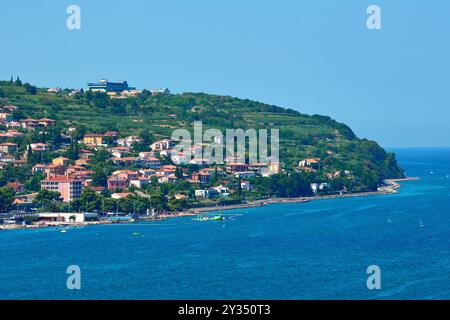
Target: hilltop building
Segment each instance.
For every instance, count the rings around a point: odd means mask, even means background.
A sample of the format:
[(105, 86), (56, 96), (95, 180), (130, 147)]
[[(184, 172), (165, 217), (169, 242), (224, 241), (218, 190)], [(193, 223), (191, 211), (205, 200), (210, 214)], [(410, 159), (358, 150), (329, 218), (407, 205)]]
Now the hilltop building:
[(111, 82), (105, 79), (102, 79), (98, 81), (100, 82), (92, 83), (88, 83), (89, 90), (95, 92), (101, 92), (110, 93), (108, 92), (117, 93), (121, 93), (125, 91), (129, 91), (137, 89), (133, 87), (129, 87), (127, 81), (121, 81)]

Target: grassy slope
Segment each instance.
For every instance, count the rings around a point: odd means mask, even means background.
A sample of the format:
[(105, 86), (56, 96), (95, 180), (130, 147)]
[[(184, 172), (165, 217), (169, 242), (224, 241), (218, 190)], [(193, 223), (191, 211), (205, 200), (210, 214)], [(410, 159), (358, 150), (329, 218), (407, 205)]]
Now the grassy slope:
[[(401, 177), (403, 173), (397, 165), (394, 155), (387, 153), (374, 142), (357, 138), (350, 128), (327, 117), (315, 115), (311, 116), (302, 114), (296, 111), (252, 101), (223, 96), (187, 93), (165, 97), (153, 97), (128, 99), (117, 102), (125, 107), (125, 112), (114, 114), (111, 107), (98, 108), (84, 98), (73, 98), (63, 94), (46, 93), (43, 89), (34, 95), (26, 94), (23, 87), (11, 86), (2, 81), (0, 89), (7, 98), (2, 104), (18, 104), (25, 114), (32, 117), (49, 117), (67, 125), (85, 125), (89, 132), (103, 132), (107, 130), (119, 130), (122, 136), (148, 130), (156, 137), (170, 136), (172, 129), (182, 127), (190, 129), (194, 120), (203, 120), (204, 128), (213, 127), (223, 130), (227, 128), (276, 128), (280, 130), (280, 156), (284, 166), (290, 168), (298, 164), (299, 160), (306, 157), (320, 157), (325, 160), (325, 169), (329, 172), (346, 169), (353, 171), (358, 178), (368, 173), (379, 181), (383, 178)], [(327, 155), (325, 151), (334, 151), (334, 156)]]

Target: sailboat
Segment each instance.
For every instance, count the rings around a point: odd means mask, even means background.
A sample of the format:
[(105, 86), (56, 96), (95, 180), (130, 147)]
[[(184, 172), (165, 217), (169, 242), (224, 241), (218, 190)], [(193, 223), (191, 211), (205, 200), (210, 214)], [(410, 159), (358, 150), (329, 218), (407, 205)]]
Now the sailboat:
[(423, 220), (420, 220), (419, 227), (424, 227), (425, 226), (422, 221)]

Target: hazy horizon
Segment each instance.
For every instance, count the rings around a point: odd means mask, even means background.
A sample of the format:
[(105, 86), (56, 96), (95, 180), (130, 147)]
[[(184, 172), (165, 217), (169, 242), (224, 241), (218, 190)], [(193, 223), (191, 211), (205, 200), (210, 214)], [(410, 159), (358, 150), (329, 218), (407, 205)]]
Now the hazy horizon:
[[(297, 110), (303, 113), (327, 115), (350, 126), (359, 137), (374, 140), (387, 148), (410, 147), (449, 147), (450, 128), (448, 124), (450, 96), (446, 93), (450, 66), (450, 45), (445, 41), (450, 22), (447, 15), (450, 11), (450, 3), (413, 3), (403, 0), (394, 3), (384, 0), (343, 3), (321, 0), (313, 3), (289, 0), (279, 2), (249, 0), (244, 3), (235, 0), (219, 3), (203, 0), (194, 0), (187, 3), (180, 0), (170, 0), (164, 2), (133, 0), (111, 6), (106, 0), (92, 1), (64, 1), (48, 0), (30, 3), (20, 0), (0, 5), (0, 35), (4, 44), (0, 61), (0, 78), (8, 80), (11, 75), (38, 86), (84, 88), (88, 82), (104, 78), (111, 80), (127, 80), (131, 86), (142, 88), (167, 87), (174, 92), (202, 92), (255, 100)], [(381, 7), (382, 30), (367, 30), (367, 6), (375, 4)], [(81, 7), (81, 30), (66, 29), (67, 6), (75, 4)]]

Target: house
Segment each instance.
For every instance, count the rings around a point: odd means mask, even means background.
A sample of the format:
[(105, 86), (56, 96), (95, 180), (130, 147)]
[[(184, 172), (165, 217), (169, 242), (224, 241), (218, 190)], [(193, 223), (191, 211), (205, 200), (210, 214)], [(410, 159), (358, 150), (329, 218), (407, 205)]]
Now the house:
[(103, 192), (106, 188), (105, 187), (97, 186), (88, 186), (90, 187), (86, 187), (93, 191), (99, 194)]
[(228, 197), (230, 193), (229, 192), (229, 188), (225, 186), (221, 185), (217, 186), (210, 188), (214, 190), (222, 197)]
[(6, 105), (8, 106), (3, 106), (4, 111), (5, 110), (9, 110), (7, 111), (12, 112), (19, 109), (19, 107), (14, 105)]
[(103, 135), (101, 134), (85, 134), (83, 138), (83, 143), (87, 144), (85, 145), (89, 145), (98, 146), (103, 145)]
[(321, 191), (332, 188), (330, 183), (312, 183), (310, 184), (311, 190), (312, 190), (314, 194), (316, 194), (320, 191)]
[(20, 133), (20, 132), (8, 130), (8, 132), (4, 133), (0, 133), (0, 138), (13, 138), (22, 136), (25, 134)]
[(216, 197), (218, 194), (218, 192), (214, 189), (197, 189), (199, 190), (195, 190), (195, 195), (198, 199), (199, 198), (207, 199)]
[(116, 166), (121, 166), (126, 167), (131, 166), (136, 164), (139, 159), (140, 158), (132, 157), (125, 157), (123, 158), (113, 158), (111, 159)]
[(0, 123), (7, 123), (13, 120), (12, 115), (9, 113), (4, 112), (0, 112)]
[(112, 199), (120, 199), (125, 198), (131, 195), (131, 193), (113, 193), (111, 196)]
[(168, 176), (174, 174), (177, 167), (173, 165), (166, 165), (155, 171), (157, 175)]
[(147, 158), (151, 158), (155, 157), (155, 153), (150, 151), (151, 152), (145, 151), (141, 152), (139, 152), (139, 158), (143, 159)]
[(179, 152), (173, 152), (171, 155), (172, 162), (178, 165), (182, 165), (187, 164), (188, 160), (188, 158), (189, 156), (189, 160), (191, 158), (190, 155), (188, 156), (185, 153)]
[(27, 165), (27, 160), (23, 160), (21, 159), (19, 160), (14, 160), (13, 162), (13, 166), (16, 167), (21, 167)]
[(47, 178), (66, 175), (66, 173), (67, 167), (63, 165), (50, 164), (44, 168), (44, 172), (47, 177)]
[(151, 144), (150, 147), (152, 151), (158, 151), (167, 150), (171, 149), (172, 143), (171, 141), (167, 139), (162, 139), (164, 140), (157, 141)]
[(139, 173), (138, 171), (124, 170), (119, 170), (119, 171), (114, 173), (114, 175), (127, 180), (136, 179), (139, 177)]
[(40, 213), (39, 212), (38, 217), (40, 221), (59, 222), (64, 222), (68, 223), (69, 222), (80, 223), (88, 221), (93, 221), (98, 220), (98, 214), (96, 213), (63, 213), (57, 212), (59, 213)]
[(15, 211), (16, 210), (18, 210), (24, 212), (29, 212), (35, 207), (33, 203), (33, 200), (36, 194), (37, 193), (32, 194), (15, 196), (13, 203)]
[(13, 138), (21, 137), (25, 135), (25, 134), (22, 133), (15, 130), (8, 130), (6, 133), (7, 136)]
[(113, 147), (108, 149), (112, 156), (116, 158), (122, 158), (122, 156), (130, 151), (130, 149), (126, 147), (122, 146), (116, 146), (118, 147)]
[(150, 184), (150, 179), (148, 178), (140, 177), (138, 178), (130, 179), (130, 186), (133, 186), (137, 188), (142, 188), (147, 185)]
[(45, 171), (45, 169), (46, 165), (42, 164), (37, 164), (32, 167), (32, 173), (35, 174), (40, 173), (44, 173)]
[(47, 127), (54, 126), (54, 125), (56, 121), (52, 119), (44, 118), (41, 119), (39, 119), (38, 118), (37, 123), (40, 125), (44, 127)]
[(79, 159), (75, 161), (75, 165), (79, 165), (80, 166), (88, 164), (91, 160), (92, 159)]
[(251, 171), (241, 171), (243, 172), (238, 172), (234, 173), (234, 177), (238, 178), (238, 177), (242, 179), (252, 179), (256, 177), (256, 176), (255, 172)]
[(125, 90), (120, 94), (124, 97), (134, 97), (139, 96), (142, 92), (142, 90)]
[(193, 158), (193, 159), (189, 161), (189, 164), (202, 166), (206, 166), (210, 164), (210, 160), (206, 158)]
[(243, 172), (248, 171), (248, 165), (244, 163), (230, 163), (226, 164), (226, 169), (231, 172), (234, 173), (239, 172)]
[(83, 188), (82, 180), (75, 179), (62, 176), (63, 177), (57, 177), (47, 178), (41, 181), (41, 189), (52, 191), (59, 192), (64, 202), (69, 202), (77, 198), (79, 198), (82, 192)]
[(82, 93), (80, 89), (75, 89), (71, 90), (68, 94), (68, 96), (71, 96), (72, 97)]
[(88, 150), (83, 149), (81, 150), (80, 151), (79, 158), (82, 159), (86, 160), (90, 159), (90, 157), (94, 156), (94, 153), (93, 153)]
[(86, 170), (83, 166), (77, 165), (72, 165), (67, 168), (67, 173), (70, 174), (77, 172), (85, 171)]
[(17, 150), (17, 144), (9, 142), (4, 142), (6, 143), (0, 143), (0, 152), (7, 154), (12, 154), (16, 152)]
[(157, 175), (159, 184), (160, 183), (173, 183), (177, 182), (178, 178), (173, 174), (169, 174), (171, 175)]
[(143, 177), (148, 178), (154, 175), (155, 175), (155, 170), (153, 169), (140, 169), (139, 171), (139, 175)]
[(59, 93), (63, 90), (61, 88), (57, 87), (55, 88), (51, 88), (47, 89), (47, 92), (52, 93)]
[(316, 169), (320, 168), (320, 163), (321, 159), (319, 158), (307, 158), (309, 159), (305, 159), (299, 162), (299, 167), (308, 167)]
[(13, 198), (29, 203), (32, 202), (35, 198), (37, 194), (38, 193), (29, 193), (31, 194), (18, 195)]
[(106, 137), (111, 137), (113, 138), (118, 136), (118, 132), (116, 131), (108, 131), (104, 133), (103, 136)]
[(195, 183), (206, 184), (210, 183), (211, 181), (211, 175), (207, 172), (201, 171), (197, 173), (193, 173), (191, 177), (191, 182)]
[(24, 192), (24, 185), (22, 183), (18, 182), (10, 182), (6, 184), (6, 186), (12, 188), (15, 192), (16, 193), (20, 193)]
[(122, 139), (118, 139), (117, 142), (118, 145), (121, 146), (129, 148), (131, 148), (134, 143), (138, 143), (143, 142), (143, 139), (140, 138), (136, 136), (129, 136)]
[(6, 162), (0, 161), (0, 171), (5, 170), (5, 169), (8, 164)]
[(217, 168), (204, 168), (200, 171), (205, 172), (206, 172), (210, 174), (211, 175), (213, 175), (217, 173), (218, 176), (223, 176), (225, 173), (223, 169), (219, 167), (215, 167)]
[(250, 191), (254, 188), (253, 187), (249, 181), (245, 180), (241, 180), (241, 189), (245, 191)]
[(4, 125), (8, 128), (17, 129), (22, 127), (21, 123), (16, 121), (12, 121), (7, 123)]
[(167, 88), (157, 88), (155, 89), (151, 89), (150, 91), (152, 95), (152, 96), (165, 95), (170, 95), (170, 90)]
[(65, 157), (57, 157), (52, 160), (52, 164), (57, 165), (64, 166), (68, 165), (68, 164), (70, 161), (71, 160)]
[(126, 178), (115, 176), (111, 176), (113, 177), (108, 178), (107, 182), (107, 186), (108, 190), (113, 191), (117, 190), (117, 189), (121, 190), (125, 190), (127, 188), (128, 184), (128, 180)]
[(48, 144), (44, 143), (31, 143), (29, 147), (31, 148), (32, 152), (37, 153), (44, 153), (48, 148)]
[[(281, 173), (282, 172), (280, 163), (275, 161), (271, 161), (268, 165), (268, 175), (272, 175)], [(264, 176), (267, 174), (263, 173), (261, 174)]]
[(159, 159), (154, 157), (149, 157), (147, 158), (142, 158), (138, 161), (138, 165), (143, 168), (156, 169), (160, 168), (161, 167), (161, 163)]
[(249, 170), (253, 171), (258, 174), (261, 175), (264, 173), (268, 171), (268, 164), (266, 163), (251, 163), (250, 165), (249, 163), (248, 170)]
[(189, 196), (182, 194), (175, 194), (174, 197), (176, 200), (188, 200), (189, 198)]
[(169, 149), (167, 150), (163, 150), (159, 152), (159, 153), (161, 157), (165, 157), (167, 158), (171, 157), (171, 156), (173, 152), (173, 150)]
[(5, 155), (0, 156), (0, 162), (8, 163), (12, 163), (16, 160), (14, 156), (12, 155), (7, 154)]
[(33, 130), (37, 127), (39, 126), (38, 120), (30, 118), (28, 118), (20, 121), (22, 128), (27, 129)]

